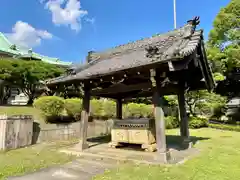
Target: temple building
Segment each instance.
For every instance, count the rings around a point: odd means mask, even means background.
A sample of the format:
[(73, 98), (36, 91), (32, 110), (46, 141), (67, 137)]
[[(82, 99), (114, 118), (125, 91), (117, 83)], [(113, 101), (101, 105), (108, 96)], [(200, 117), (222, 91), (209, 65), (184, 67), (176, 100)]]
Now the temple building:
[[(17, 60), (31, 60), (42, 61), (47, 63), (52, 64), (63, 67), (67, 67), (66, 68), (72, 65), (72, 63), (71, 62), (67, 62), (61, 61), (57, 58), (50, 57), (39, 54), (32, 51), (31, 49), (27, 50), (17, 46), (16, 44), (11, 43), (9, 39), (2, 33), (0, 31), (0, 60), (4, 58), (13, 58)], [(27, 103), (28, 99), (21, 91), (19, 88), (15, 87), (14, 86), (11, 90), (11, 94), (7, 101), (8, 104), (24, 105)], [(3, 81), (0, 81), (0, 85), (3, 84)]]
[(0, 59), (6, 57), (12, 57), (18, 59), (38, 60), (41, 61), (51, 64), (68, 67), (69, 66), (73, 63), (70, 62), (68, 62), (60, 61), (58, 58), (54, 58), (42, 55), (34, 52), (30, 49), (29, 50), (25, 50), (10, 42), (4, 34), (0, 32)]

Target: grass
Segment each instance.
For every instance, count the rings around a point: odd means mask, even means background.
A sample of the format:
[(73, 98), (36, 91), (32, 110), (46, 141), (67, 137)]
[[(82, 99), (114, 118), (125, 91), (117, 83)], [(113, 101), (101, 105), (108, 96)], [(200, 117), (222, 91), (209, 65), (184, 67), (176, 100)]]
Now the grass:
[(9, 152), (0, 152), (0, 180), (2, 180), (9, 176), (13, 176), (20, 175), (38, 170), (47, 167), (55, 165), (67, 163), (68, 162), (75, 158), (74, 156), (70, 156), (62, 153), (61, 154), (56, 151), (63, 146), (67, 146), (73, 142), (57, 142), (59, 143), (49, 144), (42, 144), (20, 149), (8, 151)]
[[(200, 149), (200, 154), (192, 159), (181, 165), (167, 166), (157, 166), (135, 165), (136, 166), (128, 165), (124, 165), (115, 170), (109, 171), (102, 175), (95, 177), (95, 180), (111, 180), (115, 179), (128, 180), (155, 180), (159, 179), (164, 180), (217, 180), (238, 180), (240, 176), (240, 143), (239, 132), (227, 131), (223, 131), (215, 129), (205, 128), (206, 129), (191, 130), (191, 136), (202, 137), (208, 140), (200, 140), (195, 146)], [(170, 130), (168, 133), (172, 135), (177, 134), (176, 130)]]
[(226, 124), (209, 124), (209, 127), (219, 129), (232, 131), (236, 131), (240, 132), (240, 125), (236, 125)]
[(0, 115), (2, 114), (6, 114), (10, 116), (13, 115), (31, 115), (33, 116), (35, 121), (39, 122), (43, 122), (44, 120), (40, 113), (40, 111), (36, 109), (31, 106), (0, 106)]

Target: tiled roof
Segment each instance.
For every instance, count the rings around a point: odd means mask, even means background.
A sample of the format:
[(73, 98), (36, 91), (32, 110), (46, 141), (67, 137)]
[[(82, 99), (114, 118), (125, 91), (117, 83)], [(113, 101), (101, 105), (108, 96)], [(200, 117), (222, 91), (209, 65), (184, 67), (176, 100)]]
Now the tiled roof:
[[(73, 63), (69, 62), (60, 61), (58, 58), (53, 58), (41, 55), (33, 52), (29, 54), (30, 50), (25, 50), (21, 48), (16, 46), (9, 41), (4, 34), (0, 32), (0, 53), (5, 53), (15, 57), (24, 58), (31, 58), (38, 59), (44, 62), (51, 64), (61, 65), (65, 66), (69, 66)], [(14, 46), (16, 47), (16, 49), (10, 48)]]
[[(88, 79), (101, 76), (119, 71), (150, 64), (165, 62), (169, 60), (176, 59), (181, 59), (186, 56), (192, 54), (199, 44), (202, 37), (203, 30), (196, 31), (195, 29), (199, 19), (194, 20), (189, 22), (184, 26), (178, 29), (171, 31), (167, 33), (158, 35), (153, 37), (147, 38), (123, 45), (101, 52), (94, 52), (90, 54), (90, 59), (89, 63), (76, 70), (72, 75), (65, 76), (50, 80), (49, 83), (52, 84), (56, 83), (69, 81), (74, 80), (81, 80)], [(153, 59), (147, 56), (146, 48), (153, 47), (157, 47), (158, 58)]]

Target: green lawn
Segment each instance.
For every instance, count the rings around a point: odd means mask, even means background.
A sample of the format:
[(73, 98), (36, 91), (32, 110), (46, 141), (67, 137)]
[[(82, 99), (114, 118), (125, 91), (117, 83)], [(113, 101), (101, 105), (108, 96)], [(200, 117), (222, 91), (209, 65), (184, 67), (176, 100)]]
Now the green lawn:
[[(132, 180), (240, 180), (240, 133), (238, 132), (223, 131), (214, 129), (207, 129), (192, 130), (190, 135), (200, 137), (209, 138), (211, 139), (198, 141), (196, 147), (200, 149), (200, 154), (181, 165), (165, 166), (154, 166), (138, 165), (134, 166), (126, 165), (120, 167), (116, 170), (114, 170), (107, 172), (103, 175), (98, 176), (94, 179), (99, 180), (103, 179), (106, 180), (110, 179), (112, 180), (116, 179), (127, 180), (131, 179)], [(177, 134), (175, 129), (168, 132), (171, 134)]]
[(10, 116), (13, 115), (32, 115), (34, 119), (34, 121), (39, 123), (40, 125), (41, 123), (41, 127), (44, 127), (46, 124), (44, 119), (39, 110), (34, 108), (31, 106), (0, 106), (0, 115), (1, 115), (5, 114)]
[(2, 114), (6, 114), (11, 116), (12, 115), (33, 115), (35, 120), (38, 121), (42, 121), (43, 119), (41, 115), (40, 116), (40, 111), (36, 109), (31, 106), (0, 106), (0, 115)]
[(29, 147), (10, 151), (6, 152), (0, 152), (0, 180), (2, 180), (9, 176), (13, 176), (20, 175), (26, 173), (31, 172), (47, 167), (54, 165), (67, 163), (75, 158), (74, 156), (69, 156), (63, 153), (58, 153), (57, 150), (63, 146), (66, 146), (73, 143), (74, 142), (58, 142), (60, 143), (50, 144), (46, 144), (36, 145)]

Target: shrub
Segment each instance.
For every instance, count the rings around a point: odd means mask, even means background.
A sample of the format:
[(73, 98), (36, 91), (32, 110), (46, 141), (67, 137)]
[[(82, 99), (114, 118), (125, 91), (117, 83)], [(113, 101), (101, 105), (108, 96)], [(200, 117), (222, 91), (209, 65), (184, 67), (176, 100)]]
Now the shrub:
[(102, 113), (103, 111), (102, 116), (105, 118), (111, 118), (116, 117), (116, 103), (114, 101), (108, 100), (103, 100), (102, 103)]
[(123, 110), (123, 116), (126, 118), (135, 118), (148, 117), (152, 117), (153, 114), (152, 113), (153, 109), (151, 105), (148, 105), (140, 103), (141, 104), (134, 103), (131, 103), (124, 105)]
[(168, 116), (166, 117), (165, 118), (165, 125), (166, 129), (173, 129), (178, 127), (179, 125), (179, 123), (178, 118), (177, 118), (173, 116)]
[(189, 120), (189, 127), (193, 129), (205, 127), (208, 127), (208, 120), (204, 118), (198, 117), (190, 117)]
[(74, 117), (76, 120), (77, 116), (80, 116), (82, 109), (82, 99), (76, 98), (72, 98), (70, 99), (66, 99), (64, 103), (64, 107), (68, 115), (69, 116)]
[(218, 119), (225, 114), (225, 110), (224, 112), (225, 108), (225, 105), (217, 105), (217, 106), (213, 108), (213, 113), (212, 118), (214, 118)]
[(91, 116), (95, 117), (96, 118), (100, 118), (104, 115), (103, 108), (102, 103), (103, 105), (103, 100), (100, 100), (95, 99), (91, 100), (90, 104), (90, 108)]
[(49, 117), (60, 116), (62, 113), (64, 109), (64, 99), (60, 97), (56, 96), (43, 96), (36, 99), (34, 101), (33, 106), (38, 109), (42, 112), (44, 116)]
[(233, 126), (235, 125), (218, 124), (211, 124), (210, 122), (209, 127), (212, 128), (224, 130), (235, 131), (240, 132), (240, 126), (238, 125)]

